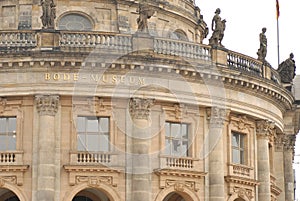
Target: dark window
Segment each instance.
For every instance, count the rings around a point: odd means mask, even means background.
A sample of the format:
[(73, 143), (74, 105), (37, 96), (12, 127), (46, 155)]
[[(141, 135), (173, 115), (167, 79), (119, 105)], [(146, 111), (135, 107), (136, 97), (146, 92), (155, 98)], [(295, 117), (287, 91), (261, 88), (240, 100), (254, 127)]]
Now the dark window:
[(93, 28), (91, 21), (86, 17), (82, 15), (78, 14), (67, 14), (61, 18), (58, 24), (58, 28), (61, 30), (65, 30), (82, 31), (91, 31)]

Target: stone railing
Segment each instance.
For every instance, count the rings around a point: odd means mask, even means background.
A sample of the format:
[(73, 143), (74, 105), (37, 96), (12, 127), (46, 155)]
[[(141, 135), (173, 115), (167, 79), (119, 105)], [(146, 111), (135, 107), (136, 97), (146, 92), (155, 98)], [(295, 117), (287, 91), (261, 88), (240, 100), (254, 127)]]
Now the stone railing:
[(227, 58), (227, 63), (228, 67), (246, 73), (253, 75), (260, 76), (258, 77), (263, 77), (263, 67), (262, 62), (259, 61), (255, 59), (242, 54), (231, 51), (228, 51)]
[(183, 57), (190, 58), (205, 60), (210, 61), (211, 59), (211, 55), (210, 46), (202, 45), (183, 41), (167, 39), (157, 38), (154, 41), (154, 52), (161, 54), (171, 55)]
[(70, 161), (72, 165), (95, 165), (99, 164), (106, 165), (111, 165), (111, 163), (116, 161), (116, 155), (111, 153), (93, 152), (73, 152), (71, 153), (70, 154)]
[(254, 176), (254, 169), (252, 167), (244, 166), (246, 165), (236, 164), (229, 164), (229, 171), (228, 171), (230, 176), (235, 176), (247, 178), (253, 178)]
[(23, 163), (23, 152), (17, 151), (6, 151), (4, 152), (0, 152), (0, 165), (22, 165)]
[(5, 51), (11, 51), (24, 50), (33, 48), (37, 46), (37, 32), (35, 31), (21, 31), (17, 30), (19, 31), (1, 31), (0, 34), (0, 52)]
[(190, 169), (190, 170), (194, 169), (197, 165), (198, 160), (194, 159), (195, 158), (181, 157), (163, 156), (161, 156), (160, 159), (160, 168), (162, 169), (166, 168), (175, 169), (186, 169), (186, 170)]
[(131, 36), (129, 35), (123, 35), (119, 34), (119, 35), (103, 33), (91, 32), (61, 32), (60, 35), (59, 39), (59, 43), (60, 47), (75, 48), (101, 48), (117, 50), (122, 50), (129, 51), (132, 49)]

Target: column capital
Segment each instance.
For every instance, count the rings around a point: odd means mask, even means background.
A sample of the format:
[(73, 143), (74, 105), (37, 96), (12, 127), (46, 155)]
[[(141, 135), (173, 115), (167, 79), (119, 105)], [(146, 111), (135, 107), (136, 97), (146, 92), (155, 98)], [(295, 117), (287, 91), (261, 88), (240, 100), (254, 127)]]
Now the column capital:
[(36, 95), (35, 98), (37, 110), (40, 115), (56, 116), (55, 115), (58, 109), (59, 97), (60, 96), (54, 95)]
[(223, 127), (224, 124), (227, 119), (228, 121), (228, 119), (230, 112), (231, 111), (225, 108), (217, 107), (210, 107), (212, 108), (207, 108), (206, 111), (207, 115), (207, 119), (209, 120), (211, 125), (215, 127)]
[(294, 152), (294, 149), (296, 140), (296, 136), (294, 135), (285, 135), (284, 142), (284, 150)]
[(285, 135), (283, 134), (280, 134), (276, 135), (275, 141), (274, 145), (275, 143), (275, 151), (278, 152), (282, 152), (284, 147), (285, 141)]
[(256, 123), (256, 134), (258, 138), (274, 139), (272, 138), (276, 135), (275, 127), (275, 123), (271, 121), (267, 120), (257, 120)]
[(154, 99), (135, 98), (131, 98), (129, 102), (129, 111), (132, 118), (133, 119), (140, 119), (149, 120), (150, 113), (151, 111), (151, 107), (152, 107), (154, 103)]

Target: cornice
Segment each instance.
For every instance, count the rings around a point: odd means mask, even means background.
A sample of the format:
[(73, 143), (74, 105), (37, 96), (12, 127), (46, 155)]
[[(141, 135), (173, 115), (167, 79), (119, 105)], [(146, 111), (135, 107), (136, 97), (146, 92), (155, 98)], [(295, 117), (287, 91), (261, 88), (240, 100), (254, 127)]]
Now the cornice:
[(245, 185), (250, 186), (255, 186), (259, 185), (259, 182), (257, 180), (249, 179), (244, 178), (236, 176), (225, 176), (225, 181), (229, 183), (233, 183)]
[(155, 174), (161, 176), (161, 175), (168, 176), (174, 176), (181, 177), (186, 178), (184, 177), (195, 178), (203, 178), (208, 173), (202, 172), (192, 171), (182, 170), (166, 169), (158, 169), (154, 170), (154, 172)]

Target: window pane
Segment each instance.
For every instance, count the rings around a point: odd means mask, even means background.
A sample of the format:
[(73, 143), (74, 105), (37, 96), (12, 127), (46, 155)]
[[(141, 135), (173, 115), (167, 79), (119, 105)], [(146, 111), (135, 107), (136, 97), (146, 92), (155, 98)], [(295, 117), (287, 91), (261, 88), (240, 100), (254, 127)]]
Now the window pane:
[(7, 150), (16, 150), (16, 139), (15, 135), (10, 135), (12, 136), (8, 136), (8, 143)]
[(84, 132), (85, 130), (85, 118), (83, 117), (78, 117), (77, 120), (77, 131), (80, 132)]
[(180, 128), (180, 124), (171, 124), (171, 136), (176, 138), (180, 138), (181, 135), (180, 134), (181, 129)]
[(109, 151), (109, 139), (108, 135), (100, 135), (100, 151)]
[(232, 152), (232, 162), (235, 163), (240, 163), (240, 161), (239, 150), (233, 149)]
[(182, 133), (182, 138), (187, 139), (188, 139), (188, 128), (187, 124), (182, 124), (182, 131), (181, 135)]
[(180, 156), (181, 154), (180, 146), (180, 142), (177, 140), (172, 140), (172, 154), (176, 156)]
[(0, 135), (0, 149), (1, 151), (5, 151), (6, 149), (6, 136), (4, 135)]
[(165, 134), (166, 136), (170, 136), (170, 123), (165, 123)]
[(105, 133), (109, 132), (109, 118), (100, 118), (100, 131), (103, 132), (107, 132)]
[(244, 135), (240, 135), (240, 148), (243, 149), (244, 149)]
[(94, 118), (88, 118), (87, 123), (87, 132), (98, 132), (98, 119)]
[(245, 164), (244, 157), (244, 151), (240, 151), (240, 162), (241, 164)]
[(171, 155), (171, 140), (167, 139), (165, 141), (165, 154), (170, 155)]
[(183, 141), (182, 145), (181, 156), (188, 156), (188, 141)]
[(78, 152), (79, 151), (85, 151), (86, 150), (85, 145), (85, 135), (83, 134), (78, 134), (77, 143)]
[(239, 135), (235, 134), (233, 134), (232, 137), (232, 146), (237, 147), (238, 147), (239, 143)]
[(0, 131), (1, 133), (5, 133), (6, 131), (6, 118), (0, 118)]
[(11, 132), (16, 132), (16, 118), (9, 118), (8, 125), (9, 123), (8, 127), (8, 131)]
[(87, 135), (87, 151), (100, 151), (100, 145), (99, 141), (100, 143), (99, 138), (100, 138), (99, 135)]

